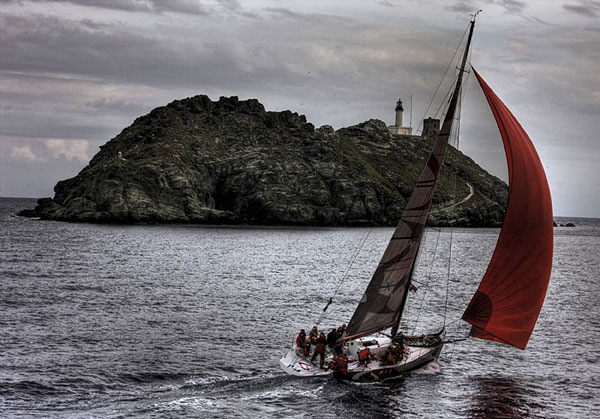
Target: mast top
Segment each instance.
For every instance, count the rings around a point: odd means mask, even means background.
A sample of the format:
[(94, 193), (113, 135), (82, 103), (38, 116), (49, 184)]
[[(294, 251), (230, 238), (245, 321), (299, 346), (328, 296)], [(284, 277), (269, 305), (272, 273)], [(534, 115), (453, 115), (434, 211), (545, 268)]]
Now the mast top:
[(474, 23), (477, 16), (477, 15), (483, 11), (484, 10), (480, 9), (478, 11), (471, 15), (471, 21), (469, 22)]

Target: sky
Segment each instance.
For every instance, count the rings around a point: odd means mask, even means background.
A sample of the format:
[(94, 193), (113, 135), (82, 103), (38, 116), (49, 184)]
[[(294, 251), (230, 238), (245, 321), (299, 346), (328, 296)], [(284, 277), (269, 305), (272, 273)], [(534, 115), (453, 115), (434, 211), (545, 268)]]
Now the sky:
[[(303, 114), (317, 127), (325, 124), (340, 128), (374, 118), (393, 124), (395, 102), (402, 96), (405, 110), (404, 125), (411, 123), (416, 132), (424, 116), (435, 116), (440, 95), (426, 114), (429, 103), (468, 25), (469, 15), (482, 8), (476, 24), (470, 61), (517, 117), (535, 144), (547, 173), (556, 216), (600, 217), (600, 0), (527, 1), (513, 0), (332, 1), (236, 0), (0, 0), (0, 196), (27, 197), (51, 197), (57, 181), (75, 176), (107, 141), (131, 124), (135, 118), (174, 100), (205, 93), (212, 99), (234, 95), (242, 99), (256, 98), (270, 111), (290, 110)], [(471, 74), (467, 81), (460, 122), (460, 149), (492, 173), (506, 180), (506, 167), (499, 135), (479, 87)]]

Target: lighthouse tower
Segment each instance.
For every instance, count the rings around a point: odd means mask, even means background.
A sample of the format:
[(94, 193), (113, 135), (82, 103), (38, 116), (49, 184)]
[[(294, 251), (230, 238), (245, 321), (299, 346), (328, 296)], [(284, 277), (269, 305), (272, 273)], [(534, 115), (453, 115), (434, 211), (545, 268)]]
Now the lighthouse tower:
[(394, 135), (412, 135), (412, 127), (403, 127), (403, 111), (404, 111), (401, 99), (400, 97), (396, 104), (395, 111), (395, 125), (388, 126), (390, 133)]
[(395, 111), (395, 126), (402, 127), (403, 125), (403, 108), (401, 99), (400, 97), (396, 104)]

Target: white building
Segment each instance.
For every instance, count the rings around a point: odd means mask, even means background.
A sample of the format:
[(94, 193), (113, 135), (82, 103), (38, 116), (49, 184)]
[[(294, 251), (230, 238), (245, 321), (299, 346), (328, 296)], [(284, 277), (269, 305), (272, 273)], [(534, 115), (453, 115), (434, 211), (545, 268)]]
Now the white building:
[(412, 135), (412, 127), (403, 127), (403, 108), (401, 99), (399, 99), (396, 105), (395, 112), (395, 125), (388, 126), (390, 133), (394, 135)]

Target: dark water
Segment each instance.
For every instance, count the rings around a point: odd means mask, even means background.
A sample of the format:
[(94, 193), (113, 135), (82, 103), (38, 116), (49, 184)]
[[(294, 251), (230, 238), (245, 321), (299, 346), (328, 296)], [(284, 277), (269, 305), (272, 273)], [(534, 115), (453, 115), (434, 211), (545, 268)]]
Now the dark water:
[[(390, 236), (391, 229), (349, 229), (223, 228), (192, 226), (107, 226), (36, 221), (13, 216), (17, 210), (34, 205), (32, 200), (0, 199), (0, 417), (378, 417), (516, 418), (527, 417), (600, 417), (600, 307), (600, 223), (596, 220), (574, 220), (576, 228), (557, 228), (553, 274), (545, 305), (527, 351), (473, 339), (446, 347), (438, 363), (391, 382), (366, 385), (342, 383), (331, 380), (305, 380), (287, 376), (278, 370), (278, 359), (290, 345), (295, 331), (316, 321), (326, 301), (347, 268), (362, 238), (367, 239), (322, 325), (329, 326), (347, 322)], [(457, 322), (484, 271), (499, 231), (491, 229), (453, 231), (447, 321), (449, 336), (464, 337), (469, 329)], [(416, 279), (423, 284), (410, 300), (404, 330), (431, 331), (444, 323), (444, 294), (448, 269), (450, 230), (428, 232)]]

